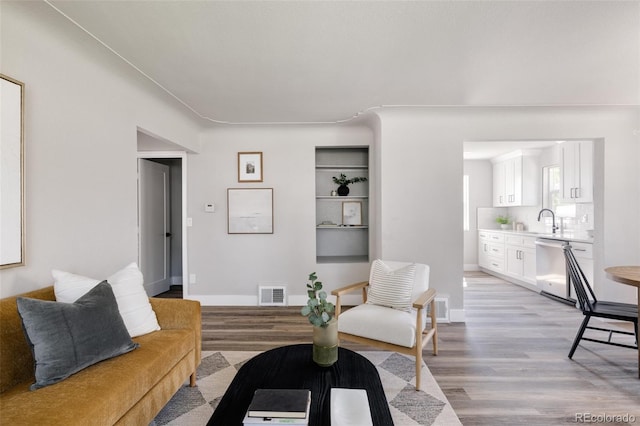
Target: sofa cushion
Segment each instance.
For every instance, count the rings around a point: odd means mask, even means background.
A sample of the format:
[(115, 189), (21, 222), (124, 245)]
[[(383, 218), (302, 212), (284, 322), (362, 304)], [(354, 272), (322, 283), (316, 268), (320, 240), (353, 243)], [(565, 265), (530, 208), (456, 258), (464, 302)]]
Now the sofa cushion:
[[(145, 400), (142, 407), (152, 419), (196, 368), (194, 353), (194, 331), (190, 329), (156, 331), (133, 339), (141, 347), (126, 354), (100, 362), (75, 374), (54, 386), (49, 386), (30, 393), (28, 383), (15, 386), (4, 393), (0, 399), (1, 424), (50, 425), (117, 425), (141, 400)], [(160, 390), (164, 396), (161, 401), (152, 400), (146, 401), (149, 396)], [(149, 424), (149, 421), (130, 421), (123, 424)]]
[[(143, 276), (136, 263), (131, 263), (121, 270), (108, 277), (107, 281), (111, 284), (122, 318), (131, 337), (139, 336), (160, 329), (155, 313), (151, 306), (143, 284)], [(53, 270), (52, 274), (54, 278), (54, 289), (57, 301), (71, 303), (80, 297), (100, 282), (100, 280), (90, 278), (58, 270)]]
[(412, 296), (416, 266), (415, 264), (409, 264), (397, 269), (393, 269), (382, 261), (378, 259), (372, 263), (369, 285), (369, 289), (367, 303), (388, 307), (409, 312), (412, 305)]
[(21, 297), (17, 297), (17, 306), (27, 338), (32, 348), (35, 364), (35, 383), (30, 386), (32, 391), (58, 382), (83, 369), (100, 361), (120, 355), (139, 347), (131, 339), (118, 310), (118, 306), (110, 285), (104, 280), (73, 303), (62, 303)]

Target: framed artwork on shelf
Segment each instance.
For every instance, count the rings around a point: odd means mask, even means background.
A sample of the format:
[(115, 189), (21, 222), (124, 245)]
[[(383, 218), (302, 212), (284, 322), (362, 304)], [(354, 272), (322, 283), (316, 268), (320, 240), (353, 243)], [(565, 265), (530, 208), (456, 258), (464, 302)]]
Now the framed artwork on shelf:
[(259, 182), (263, 182), (263, 167), (262, 152), (238, 152), (238, 182), (242, 183)]
[(227, 206), (228, 214), (228, 234), (273, 234), (273, 188), (228, 188)]
[(362, 202), (357, 202), (350, 201), (348, 202), (342, 202), (342, 224), (345, 226), (358, 226), (362, 225)]

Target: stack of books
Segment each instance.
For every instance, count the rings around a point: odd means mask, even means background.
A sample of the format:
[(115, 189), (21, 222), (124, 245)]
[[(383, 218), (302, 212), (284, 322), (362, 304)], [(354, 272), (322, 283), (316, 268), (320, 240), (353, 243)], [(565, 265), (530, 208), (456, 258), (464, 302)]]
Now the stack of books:
[(255, 392), (243, 421), (243, 425), (272, 424), (308, 425), (311, 400), (311, 392), (307, 389), (258, 389)]

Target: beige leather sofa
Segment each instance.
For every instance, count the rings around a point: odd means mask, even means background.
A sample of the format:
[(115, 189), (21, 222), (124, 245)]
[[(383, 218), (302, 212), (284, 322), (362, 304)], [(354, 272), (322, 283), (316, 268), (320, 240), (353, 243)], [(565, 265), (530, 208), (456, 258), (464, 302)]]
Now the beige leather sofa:
[[(191, 386), (195, 386), (195, 371), (201, 360), (201, 312), (199, 302), (186, 300), (150, 298), (150, 301), (162, 330), (133, 338), (141, 346), (130, 352), (95, 364), (58, 383), (33, 391), (28, 388), (34, 381), (34, 360), (23, 330), (16, 303), (16, 296), (0, 300), (0, 424), (5, 425), (148, 425), (189, 377)], [(19, 296), (55, 301), (53, 286)]]

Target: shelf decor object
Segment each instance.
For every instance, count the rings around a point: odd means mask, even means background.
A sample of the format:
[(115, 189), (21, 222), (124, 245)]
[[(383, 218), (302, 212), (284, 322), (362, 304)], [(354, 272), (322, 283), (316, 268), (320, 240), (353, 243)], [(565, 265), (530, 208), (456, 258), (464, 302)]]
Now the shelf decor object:
[(238, 182), (242, 183), (263, 182), (263, 167), (262, 152), (238, 152)]
[(261, 188), (257, 189), (243, 188), (228, 188), (227, 199), (228, 221), (228, 234), (273, 234), (273, 188)]
[(2, 130), (0, 134), (0, 192), (2, 196), (0, 215), (2, 219), (2, 231), (0, 235), (0, 269), (25, 265), (24, 214), (24, 120), (24, 84), (0, 73), (0, 126)]
[(346, 202), (346, 201), (342, 203), (342, 224), (346, 226), (362, 226), (362, 203), (358, 201), (356, 202), (350, 201)]
[(347, 196), (350, 191), (348, 185), (353, 183), (364, 182), (368, 181), (367, 177), (356, 177), (349, 179), (347, 177), (344, 173), (341, 173), (339, 177), (332, 176), (333, 182), (339, 186), (337, 192), (339, 196)]

